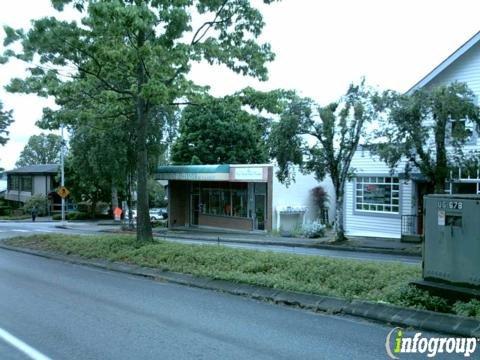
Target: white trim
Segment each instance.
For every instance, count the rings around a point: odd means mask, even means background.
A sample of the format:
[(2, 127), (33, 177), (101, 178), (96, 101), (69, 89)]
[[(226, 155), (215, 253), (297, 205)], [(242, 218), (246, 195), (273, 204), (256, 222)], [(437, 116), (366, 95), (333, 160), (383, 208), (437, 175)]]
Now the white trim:
[(429, 73), (409, 89), (405, 94), (410, 94), (417, 90), (424, 87), (429, 83), (449, 66), (469, 50), (480, 41), (480, 31), (479, 31), (465, 43), (436, 67)]

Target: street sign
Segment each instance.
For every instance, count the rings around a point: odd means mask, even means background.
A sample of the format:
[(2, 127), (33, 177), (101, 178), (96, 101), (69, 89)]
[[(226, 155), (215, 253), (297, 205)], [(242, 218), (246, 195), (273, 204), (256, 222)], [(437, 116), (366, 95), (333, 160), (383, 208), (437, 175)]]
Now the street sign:
[(58, 187), (57, 194), (64, 199), (71, 193), (69, 191), (66, 187), (62, 186), (59, 189)]

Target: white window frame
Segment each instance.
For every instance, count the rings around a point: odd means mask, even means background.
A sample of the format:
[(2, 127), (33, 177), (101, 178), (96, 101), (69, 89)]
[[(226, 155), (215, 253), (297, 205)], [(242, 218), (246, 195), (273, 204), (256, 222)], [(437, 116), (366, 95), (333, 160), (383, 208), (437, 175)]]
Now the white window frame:
[[(354, 196), (354, 211), (359, 212), (381, 214), (386, 214), (399, 215), (401, 209), (400, 198), (401, 200), (400, 189), (400, 178), (393, 176), (358, 176), (355, 181)], [(390, 186), (390, 204), (382, 203), (368, 203), (364, 202), (364, 185), (375, 185)], [(395, 205), (394, 201), (395, 199), (397, 203)], [(364, 208), (368, 205), (368, 209)], [(390, 182), (387, 182), (389, 178)], [(360, 208), (357, 206), (360, 205)]]

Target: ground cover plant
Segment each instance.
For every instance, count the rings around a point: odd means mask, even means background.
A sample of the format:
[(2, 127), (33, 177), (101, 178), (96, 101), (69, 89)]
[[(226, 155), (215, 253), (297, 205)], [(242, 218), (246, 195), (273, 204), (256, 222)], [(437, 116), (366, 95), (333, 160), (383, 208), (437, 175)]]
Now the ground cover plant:
[(416, 265), (387, 262), (373, 262), (257, 251), (234, 249), (219, 245), (190, 245), (157, 240), (145, 243), (137, 243), (134, 236), (123, 235), (76, 236), (60, 234), (44, 234), (5, 240), (8, 245), (59, 253), (67, 255), (76, 255), (86, 258), (97, 258), (123, 262), (201, 276), (286, 290), (345, 298), (350, 300), (359, 299), (386, 303), (480, 318), (480, 302), (473, 300), (469, 302), (457, 302), (429, 295), (427, 292), (411, 287), (408, 282), (421, 278), (421, 266)]

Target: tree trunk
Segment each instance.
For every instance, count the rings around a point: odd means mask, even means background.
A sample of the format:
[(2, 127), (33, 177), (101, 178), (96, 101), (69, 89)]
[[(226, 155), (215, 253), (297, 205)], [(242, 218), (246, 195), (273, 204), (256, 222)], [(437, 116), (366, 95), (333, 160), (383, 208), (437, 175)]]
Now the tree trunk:
[(118, 196), (118, 192), (116, 186), (112, 184), (111, 189), (111, 206), (112, 214), (119, 205)]
[[(148, 120), (146, 112), (146, 102), (142, 90), (146, 80), (145, 75), (145, 69), (140, 59), (137, 64), (137, 97), (136, 101), (137, 123), (137, 129), (136, 133), (137, 137), (136, 143), (137, 157), (137, 241), (150, 241), (153, 239), (149, 213), (149, 206), (147, 185), (148, 161), (147, 147), (146, 145)], [(144, 34), (141, 30), (138, 35), (138, 50), (144, 45)]]
[(335, 218), (335, 224), (334, 228), (335, 232), (335, 241), (339, 242), (345, 240), (344, 227), (344, 222), (343, 195), (343, 191), (342, 194), (337, 195), (335, 203), (336, 203)]

